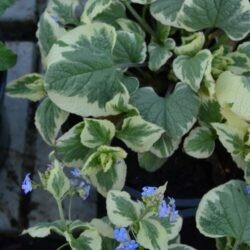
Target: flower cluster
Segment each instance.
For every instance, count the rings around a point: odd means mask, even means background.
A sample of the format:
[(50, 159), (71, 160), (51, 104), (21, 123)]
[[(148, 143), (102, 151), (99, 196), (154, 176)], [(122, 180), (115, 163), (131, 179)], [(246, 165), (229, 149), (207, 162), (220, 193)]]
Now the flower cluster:
[(168, 217), (170, 222), (171, 223), (172, 223), (176, 222), (178, 214), (178, 210), (176, 210), (175, 200), (174, 199), (169, 197), (169, 201), (168, 205), (164, 199), (158, 208), (158, 214), (160, 218)]
[(124, 228), (114, 229), (114, 238), (121, 244), (114, 250), (134, 250), (138, 249), (139, 245), (138, 244), (135, 240), (130, 240), (129, 235), (126, 229)]

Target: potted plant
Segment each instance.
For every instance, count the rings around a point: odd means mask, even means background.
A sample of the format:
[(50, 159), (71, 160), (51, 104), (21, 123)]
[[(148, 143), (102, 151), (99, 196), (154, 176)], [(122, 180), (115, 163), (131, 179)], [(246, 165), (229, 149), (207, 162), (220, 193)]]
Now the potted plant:
[[(137, 169), (128, 156), (128, 152), (137, 156), (140, 167), (150, 173), (151, 178), (175, 152), (180, 155), (180, 149), (193, 158), (202, 159), (209, 158), (218, 170), (220, 162), (214, 153), (216, 144), (220, 143), (244, 174), (244, 180), (231, 180), (210, 190), (201, 200), (196, 216), (197, 227), (203, 235), (216, 239), (217, 249), (234, 249), (249, 248), (250, 243), (248, 214), (250, 206), (249, 173), (250, 145), (249, 141), (250, 59), (250, 43), (246, 41), (250, 30), (250, 3), (246, 0), (213, 1), (209, 0), (87, 0), (82, 12), (78, 7), (79, 1), (51, 0), (40, 19), (37, 34), (45, 74), (41, 75), (36, 73), (24, 76), (9, 84), (7, 90), (9, 95), (41, 102), (35, 115), (35, 124), (42, 137), (53, 148), (49, 158), (52, 164), (40, 177), (40, 182), (31, 181), (30, 174), (26, 175), (22, 188), (27, 193), (39, 186), (53, 195), (59, 210), (60, 220), (53, 223), (42, 223), (23, 232), (35, 237), (45, 237), (53, 231), (65, 237), (68, 245), (73, 249), (151, 249), (193, 249), (178, 242), (182, 221), (173, 198), (163, 199), (167, 185), (163, 182), (156, 186), (144, 186), (140, 202), (133, 201), (128, 193), (122, 191), (129, 172), (129, 179), (136, 177)], [(105, 199), (108, 217), (86, 223), (65, 218), (62, 207), (62, 201), (74, 195), (80, 195), (85, 199), (89, 190), (90, 182)], [(62, 135), (58, 136), (61, 126), (67, 121), (70, 114), (76, 115), (82, 119)], [(229, 167), (221, 165), (225, 173)], [(81, 13), (79, 18), (76, 14), (76, 9)]]

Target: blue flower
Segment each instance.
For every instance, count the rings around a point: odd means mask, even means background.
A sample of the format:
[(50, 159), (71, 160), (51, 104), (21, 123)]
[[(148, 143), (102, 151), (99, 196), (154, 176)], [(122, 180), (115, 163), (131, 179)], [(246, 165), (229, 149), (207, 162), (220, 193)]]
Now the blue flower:
[(120, 229), (115, 229), (114, 232), (114, 238), (119, 242), (123, 242), (127, 240), (128, 238), (129, 237), (127, 232), (125, 228), (118, 228)]
[(134, 240), (131, 240), (124, 243), (124, 250), (133, 250), (138, 248), (139, 247), (138, 243)]
[(142, 197), (149, 197), (155, 194), (155, 192), (157, 189), (158, 188), (154, 187), (147, 186), (142, 188), (143, 192), (141, 193)]
[(168, 217), (170, 222), (171, 223), (175, 223), (177, 219), (179, 213), (178, 212), (176, 209), (175, 199), (168, 197), (169, 201), (168, 205), (164, 199), (160, 205), (159, 204), (158, 211), (158, 216), (161, 218)]
[(75, 168), (69, 172), (75, 177), (80, 177), (80, 170), (77, 168)]
[(80, 195), (83, 200), (86, 200), (88, 198), (90, 191), (91, 186), (90, 185), (83, 181), (82, 180), (80, 184), (79, 185), (79, 189), (80, 187), (81, 191), (79, 191)]
[(165, 200), (163, 200), (158, 209), (158, 213), (160, 218), (167, 217), (169, 216), (171, 211), (171, 207), (168, 205), (167, 205)]
[(25, 178), (22, 184), (22, 189), (24, 192), (26, 194), (32, 191), (32, 185), (30, 177), (31, 174), (29, 173), (27, 174), (26, 174)]
[(250, 185), (247, 185), (245, 189), (246, 192), (249, 196), (250, 194)]

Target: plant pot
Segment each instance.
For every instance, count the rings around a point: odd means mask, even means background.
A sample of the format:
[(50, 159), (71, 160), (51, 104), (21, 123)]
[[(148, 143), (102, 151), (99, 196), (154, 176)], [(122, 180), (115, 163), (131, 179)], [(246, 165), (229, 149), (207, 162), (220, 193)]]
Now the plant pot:
[(5, 109), (3, 104), (4, 100), (4, 94), (6, 82), (6, 72), (0, 72), (0, 153), (0, 167), (2, 166), (4, 161), (6, 157), (7, 151), (9, 144), (9, 139), (8, 126)]

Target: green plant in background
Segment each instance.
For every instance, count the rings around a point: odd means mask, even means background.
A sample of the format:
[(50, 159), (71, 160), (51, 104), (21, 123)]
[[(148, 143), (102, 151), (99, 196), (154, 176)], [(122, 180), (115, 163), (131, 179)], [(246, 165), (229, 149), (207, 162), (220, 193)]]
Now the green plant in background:
[[(245, 181), (231, 181), (208, 192), (201, 201), (196, 218), (198, 230), (205, 235), (216, 239), (218, 249), (250, 249), (250, 243), (250, 141), (249, 137), (250, 129), (250, 44), (247, 40), (250, 29), (250, 4), (248, 0), (101, 0), (88, 0), (80, 16), (74, 14), (80, 3), (76, 0), (51, 0), (40, 19), (37, 32), (44, 70), (44, 75), (34, 74), (27, 75), (9, 84), (7, 90), (9, 95), (41, 102), (36, 113), (35, 124), (42, 137), (53, 149), (50, 158), (55, 166), (40, 174), (41, 184), (33, 183), (32, 187), (41, 187), (49, 191), (56, 199), (60, 213), (60, 221), (38, 225), (25, 231), (34, 237), (45, 237), (52, 231), (64, 236), (72, 249), (155, 249), (193, 249), (179, 243), (178, 235), (181, 227), (181, 219), (176, 213), (176, 220), (170, 221), (170, 216), (176, 212), (173, 200), (162, 202), (166, 186), (154, 190), (150, 197), (157, 197), (152, 207), (150, 199), (143, 197), (143, 202), (133, 202), (128, 194), (121, 191), (125, 183), (127, 168), (124, 160), (127, 155), (124, 149), (111, 145), (114, 138), (121, 140), (128, 148), (137, 153), (140, 166), (150, 172), (158, 170), (183, 142), (184, 151), (189, 155), (199, 159), (211, 157), (215, 147), (215, 140), (218, 138), (237, 164), (245, 172)], [(89, 181), (100, 194), (107, 198), (108, 217), (104, 219), (96, 219), (89, 223), (65, 219), (62, 209), (62, 200), (71, 195), (80, 194), (84, 196)], [(83, 121), (75, 125), (64, 134), (58, 137), (61, 126), (68, 119), (69, 113), (82, 117)], [(83, 185), (72, 186), (65, 172), (71, 167), (77, 168), (78, 177), (85, 180)], [(30, 180), (28, 175), (23, 187), (30, 189)], [(159, 217), (161, 208), (169, 212), (167, 216)]]
[[(0, 71), (4, 71), (14, 66), (16, 63), (17, 58), (15, 54), (9, 49), (5, 46), (3, 42), (0, 41)], [(16, 0), (1, 0), (0, 7), (0, 17), (4, 12), (4, 11), (12, 5), (15, 1)]]

